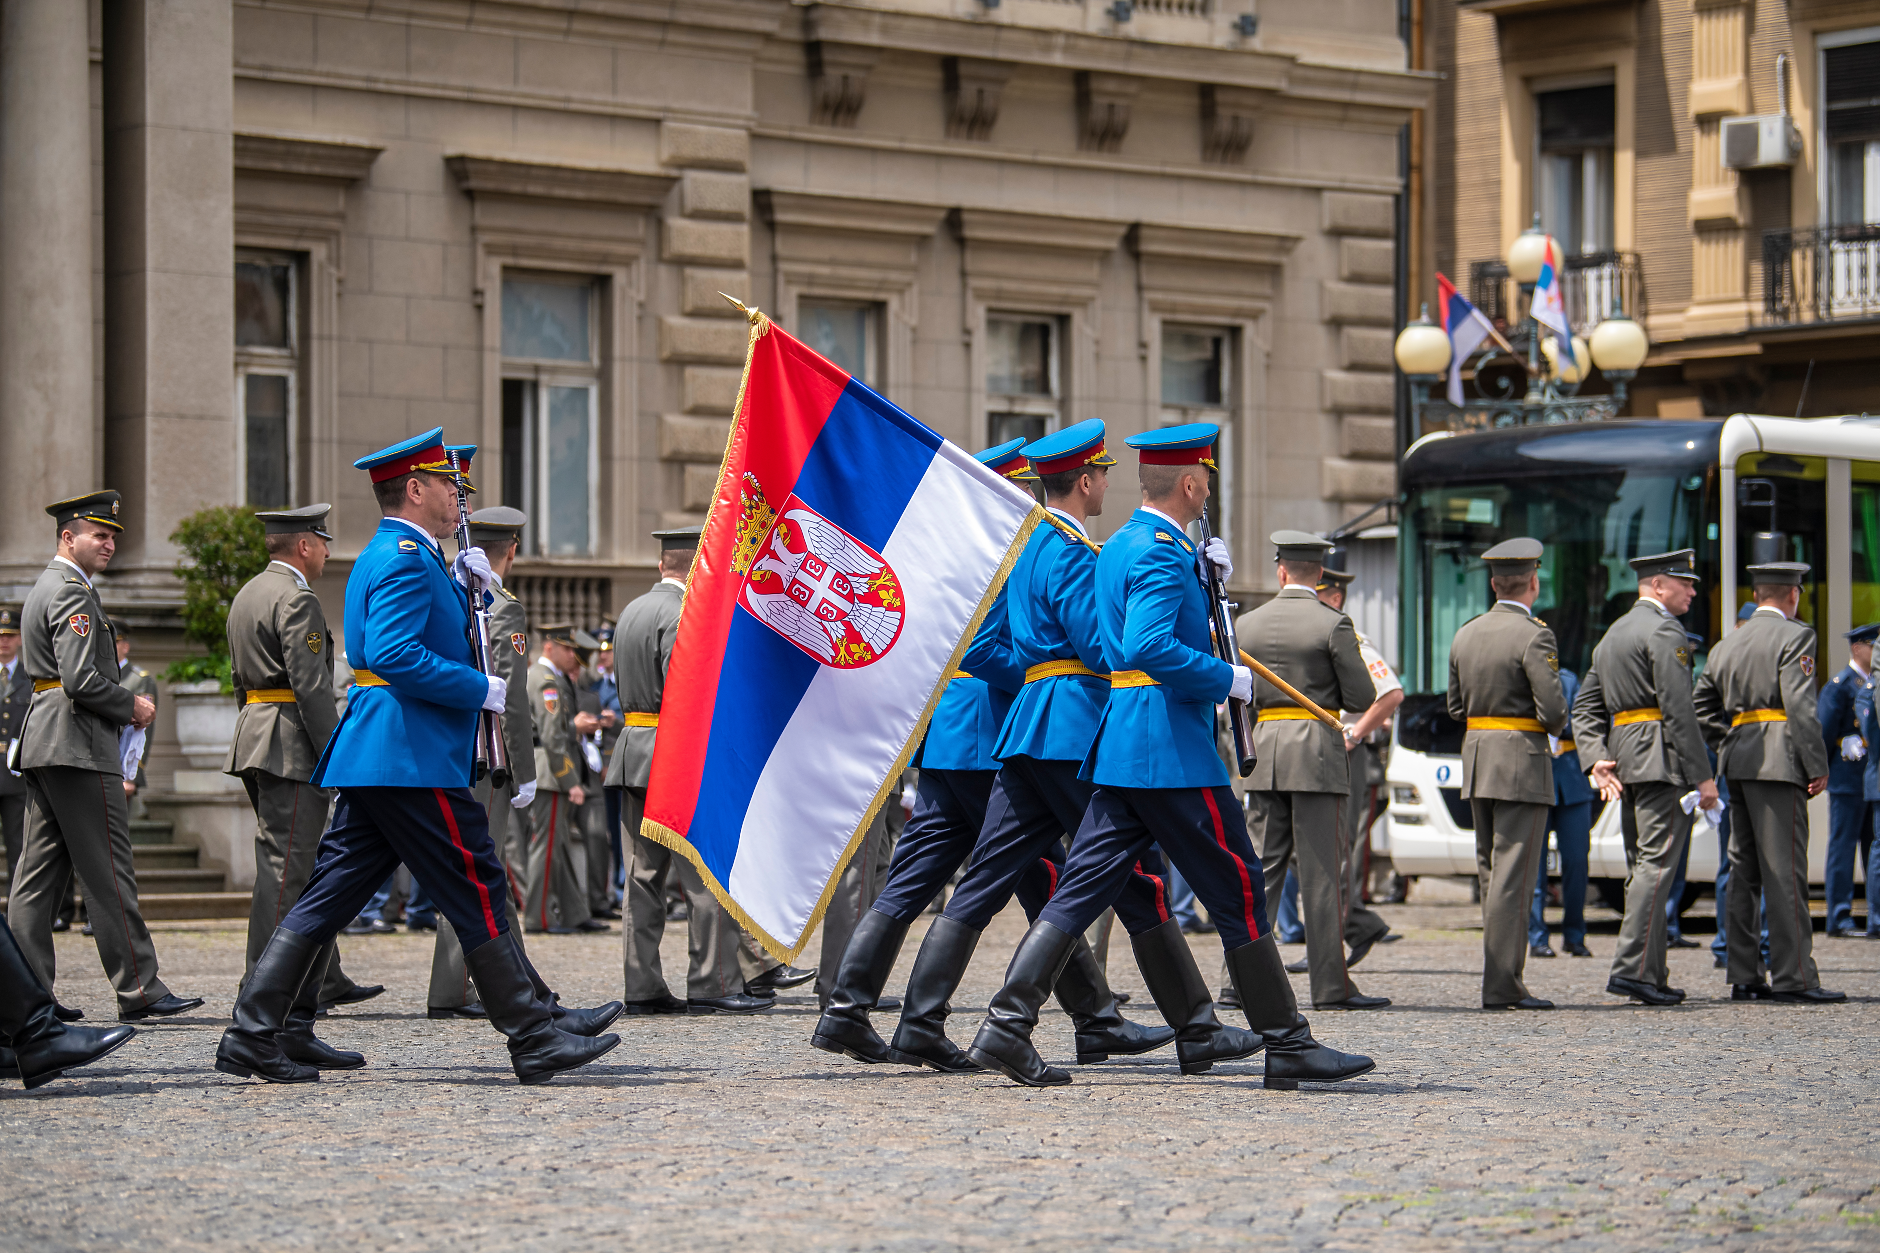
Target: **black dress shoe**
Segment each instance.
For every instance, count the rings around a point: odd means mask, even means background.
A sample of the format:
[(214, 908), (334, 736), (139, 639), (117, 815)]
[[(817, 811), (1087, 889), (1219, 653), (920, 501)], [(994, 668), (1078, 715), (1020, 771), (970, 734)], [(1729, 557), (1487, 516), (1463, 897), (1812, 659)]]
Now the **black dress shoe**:
[(70, 930), (70, 921), (60, 918), (55, 918), (51, 925), (51, 930), (56, 933), (62, 933)]
[(84, 1016), (83, 1011), (65, 1006), (55, 1002), (54, 1007), (54, 1014), (60, 1021), (67, 1022), (80, 1021)]
[[(1285, 969), (1288, 973), (1299, 974), (1309, 972), (1309, 960), (1303, 958), (1298, 961), (1286, 964)], [(1231, 1008), (1239, 1008), (1237, 1000)]]
[(479, 1001), (473, 1001), (464, 1005), (452, 1007), (427, 1007), (427, 1018), (433, 1020), (443, 1020), (459, 1018), (468, 1019), (487, 1019), (487, 1012)]
[(1609, 978), (1607, 993), (1615, 995), (1624, 996), (1647, 1005), (1662, 1007), (1679, 1004), (1684, 998), (1682, 992), (1669, 989), (1662, 989), (1641, 981), (1617, 976)]
[(329, 1011), (336, 1006), (359, 1003), (375, 998), (385, 991), (384, 985), (362, 985), (354, 984), (350, 989), (329, 1000), (319, 1002), (319, 1010)]
[(1484, 1002), (1484, 1010), (1529, 1010), (1538, 1011), (1555, 1009), (1553, 1001), (1542, 998), (1528, 996), (1514, 1002), (1493, 1004)]
[(371, 921), (359, 916), (342, 928), (341, 934), (354, 935), (366, 935), (372, 933)]
[(552, 1005), (552, 1017), (557, 1028), (568, 1034), (589, 1038), (597, 1036), (617, 1019), (624, 1011), (624, 1003), (614, 1000), (592, 1008), (568, 1007), (562, 1006), (556, 998)]
[(774, 1004), (777, 993), (774, 988), (760, 987), (751, 982), (745, 982), (743, 991), (745, 995), (772, 1002)]
[(1845, 1002), (1847, 998), (1845, 992), (1833, 991), (1818, 986), (1813, 988), (1797, 991), (1787, 991), (1777, 990), (1771, 993), (1771, 1000), (1784, 1003), (1829, 1004)]
[(611, 932), (612, 928), (610, 924), (595, 918), (591, 917), (576, 924), (575, 930), (588, 933)]
[(120, 1012), (118, 1016), (121, 1022), (137, 1021), (151, 1017), (166, 1017), (185, 1012), (200, 1006), (204, 1003), (202, 998), (180, 998), (172, 994), (166, 994), (162, 999), (138, 1009)]
[(1560, 950), (1571, 956), (1586, 958), (1594, 955), (1583, 941), (1563, 941)]
[(1348, 969), (1356, 965), (1379, 943), (1388, 943), (1401, 938), (1402, 936), (1387, 932), (1360, 941), (1351, 948), (1347, 957), (1346, 964)]
[(1847, 927), (1829, 930), (1825, 933), (1827, 938), (1853, 938), (1858, 934), (1852, 927)]
[(1536, 945), (1530, 945), (1529, 956), (1533, 958), (1551, 959), (1557, 956), (1556, 952), (1548, 945), (1544, 943)]
[(87, 937), (91, 937), (95, 936), (95, 931), (92, 924), (87, 920), (81, 927), (81, 934)]
[(634, 1016), (679, 1015), (687, 1012), (687, 1002), (667, 994), (650, 1000), (626, 1002), (623, 1011), (626, 1015)]
[(1677, 949), (1693, 949), (1701, 947), (1700, 943), (1680, 935), (1667, 939), (1667, 947)]
[(773, 991), (798, 987), (816, 978), (818, 972), (817, 968), (801, 969), (785, 964), (767, 971), (747, 983), (747, 990), (763, 988)]
[(1767, 982), (1759, 979), (1752, 983), (1732, 986), (1732, 1001), (1760, 1001), (1773, 999), (1775, 993)]
[(1193, 923), (1182, 925), (1181, 929), (1185, 934), (1198, 935), (1216, 934), (1219, 930), (1211, 921), (1199, 920)]
[(690, 999), (685, 1002), (685, 1012), (689, 1015), (721, 1014), (746, 1015), (764, 1012), (774, 1008), (775, 1001), (752, 997), (739, 993), (735, 993), (723, 997)]
[(610, 905), (596, 912), (594, 916), (612, 920), (620, 920), (623, 916), (622, 912), (618, 906)]
[(1343, 1009), (1348, 1010), (1363, 1010), (1378, 1009), (1389, 1006), (1391, 1002), (1389, 998), (1359, 994), (1338, 1002), (1314, 1003), (1314, 1009), (1319, 1010)]

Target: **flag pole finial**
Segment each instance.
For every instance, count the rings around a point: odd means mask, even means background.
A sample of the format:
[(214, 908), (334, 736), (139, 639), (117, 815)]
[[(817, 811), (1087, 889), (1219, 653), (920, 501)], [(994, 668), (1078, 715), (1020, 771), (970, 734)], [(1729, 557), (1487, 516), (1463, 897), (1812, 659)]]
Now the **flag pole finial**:
[(718, 294), (734, 307), (750, 321), (753, 326), (757, 325), (764, 317), (760, 309), (746, 305), (735, 297), (721, 291)]

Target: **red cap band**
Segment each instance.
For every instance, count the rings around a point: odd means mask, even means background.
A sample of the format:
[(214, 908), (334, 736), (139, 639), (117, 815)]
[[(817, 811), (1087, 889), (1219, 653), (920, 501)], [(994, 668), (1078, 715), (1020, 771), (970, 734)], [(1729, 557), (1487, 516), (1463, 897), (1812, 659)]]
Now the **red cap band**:
[(1020, 455), (1015, 454), (1005, 461), (991, 467), (995, 472), (1003, 476), (1010, 476), (1027, 472), (1030, 468), (1027, 459)]
[(451, 470), (448, 454), (442, 444), (408, 453), (396, 459), (374, 467), (369, 472), (373, 483), (380, 483), (416, 471), (440, 474), (450, 474)]
[(1139, 449), (1139, 463), (1146, 465), (1166, 465), (1177, 466), (1203, 464), (1213, 467), (1213, 445), (1170, 450), (1156, 449)]
[(1059, 457), (1036, 462), (1032, 468), (1041, 476), (1056, 474), (1078, 469), (1106, 457), (1106, 447), (1101, 443), (1093, 447)]

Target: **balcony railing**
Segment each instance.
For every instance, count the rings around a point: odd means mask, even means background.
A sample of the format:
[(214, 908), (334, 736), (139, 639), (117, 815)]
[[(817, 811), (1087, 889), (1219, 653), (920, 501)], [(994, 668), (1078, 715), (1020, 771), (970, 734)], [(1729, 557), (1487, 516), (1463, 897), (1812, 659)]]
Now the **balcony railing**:
[(1788, 325), (1880, 319), (1880, 224), (1853, 225), (1764, 231), (1763, 238), (1763, 325)]
[[(1615, 252), (1573, 254), (1564, 259), (1562, 281), (1563, 297), (1570, 323), (1578, 334), (1586, 335), (1617, 306), (1628, 318), (1643, 320), (1643, 273), (1636, 252)], [(1497, 260), (1470, 263), (1470, 300), (1504, 333), (1526, 314), (1505, 264)]]

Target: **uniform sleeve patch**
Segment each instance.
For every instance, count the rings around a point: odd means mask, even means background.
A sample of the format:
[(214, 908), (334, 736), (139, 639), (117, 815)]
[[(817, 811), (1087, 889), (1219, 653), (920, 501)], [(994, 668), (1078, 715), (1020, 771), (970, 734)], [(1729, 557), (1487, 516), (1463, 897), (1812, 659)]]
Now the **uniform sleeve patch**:
[(324, 642), (320, 632), (311, 632), (305, 639), (310, 652), (317, 655), (321, 652)]
[(402, 539), (398, 541), (398, 547), (401, 552), (417, 552), (419, 545), (415, 540)]
[(1815, 671), (1815, 659), (1812, 653), (1803, 653), (1799, 659), (1799, 664), (1805, 676), (1812, 678)]
[(1675, 654), (1678, 662), (1688, 668), (1691, 664), (1691, 652), (1689, 648), (1684, 646), (1680, 646), (1675, 649)]
[(1391, 675), (1390, 667), (1382, 659), (1370, 663), (1368, 668), (1373, 677), (1380, 680), (1390, 679)]
[(526, 656), (527, 648), (526, 633), (517, 632), (510, 635), (510, 644), (518, 656)]
[(1160, 541), (1175, 543), (1174, 537), (1166, 531), (1158, 530), (1155, 533), (1155, 539)]
[(85, 613), (72, 614), (68, 620), (68, 624), (74, 633), (82, 638), (88, 636), (91, 626), (91, 619), (89, 614)]
[(1551, 653), (1546, 656), (1547, 663), (1551, 671), (1558, 673), (1560, 666), (1557, 654)]
[(543, 688), (542, 697), (547, 710), (551, 713), (556, 711), (559, 698), (558, 690), (553, 687)]

